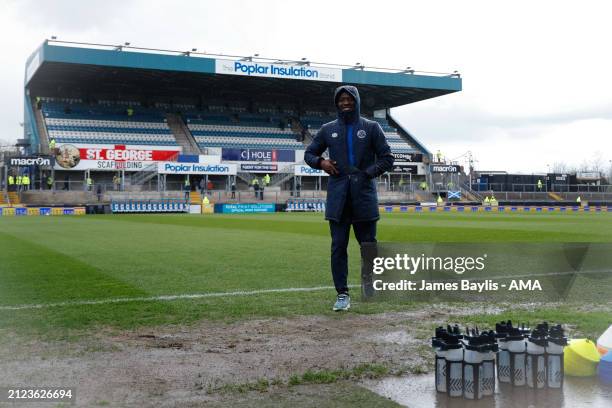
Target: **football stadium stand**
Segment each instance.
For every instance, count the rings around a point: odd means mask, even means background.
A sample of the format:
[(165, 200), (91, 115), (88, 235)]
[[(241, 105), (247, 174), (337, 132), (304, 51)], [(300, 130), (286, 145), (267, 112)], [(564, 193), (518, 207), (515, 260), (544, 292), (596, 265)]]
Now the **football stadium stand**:
[[(415, 147), (410, 144), (406, 139), (402, 138), (395, 128), (391, 126), (385, 118), (372, 118), (380, 124), (385, 134), (387, 141), (393, 152), (402, 153), (414, 153), (418, 151)], [(300, 118), (303, 126), (309, 130), (310, 134), (314, 137), (322, 125), (336, 119), (336, 115), (327, 115), (322, 112), (319, 113), (310, 111)]]
[(298, 141), (289, 124), (290, 119), (279, 116), (274, 116), (244, 112), (238, 113), (224, 111), (223, 107), (217, 107), (213, 112), (199, 113), (193, 111), (186, 113), (184, 117), (189, 129), (200, 147), (205, 148), (212, 147), (268, 149), (304, 149), (304, 144)]
[(56, 143), (128, 144), (137, 145), (176, 145), (177, 143), (165, 120), (163, 112), (155, 109), (141, 107), (139, 103), (120, 101), (115, 102), (101, 101), (96, 104), (84, 104), (79, 99), (59, 100), (51, 98), (41, 98), (41, 107), (49, 139), (55, 139)]
[[(435, 202), (439, 196), (454, 203), (458, 200), (479, 203), (494, 193), (500, 204), (515, 202), (574, 204), (580, 195), (582, 202), (601, 203), (610, 199), (612, 189), (598, 173), (521, 175), (502, 172), (472, 172), (469, 178), (460, 164), (437, 159), (394, 114), (393, 108), (458, 92), (463, 88), (460, 73), (441, 73), (310, 62), (252, 56), (235, 56), (65, 41), (46, 40), (27, 59), (25, 69), (23, 139), (19, 139), (16, 164), (3, 159), (0, 168), (1, 205), (88, 204), (164, 199), (199, 203), (205, 195), (213, 201), (286, 203), (291, 211), (321, 210), (329, 177), (303, 164), (303, 152), (322, 125), (337, 118), (331, 99), (335, 88), (344, 83), (359, 87), (362, 115), (379, 123), (395, 156), (393, 170), (375, 180), (382, 203)], [(25, 189), (8, 185), (8, 175), (30, 174), (32, 183)]]
[[(331, 104), (333, 90), (340, 84), (356, 84), (362, 96), (362, 114), (380, 124), (396, 157), (395, 170), (376, 181), (381, 192), (401, 194), (415, 191), (414, 185), (429, 178), (431, 153), (392, 114), (391, 108), (461, 91), (463, 81), (458, 73), (439, 73), (274, 59), (255, 56), (240, 57), (100, 44), (86, 44), (54, 40), (45, 40), (26, 61), (24, 92), (24, 137), (20, 142), (25, 156), (42, 156), (53, 164), (32, 168), (33, 187), (24, 198), (52, 190), (54, 196), (80, 193), (103, 203), (110, 194), (135, 194), (147, 192), (177, 192), (181, 198), (187, 186), (193, 192), (203, 189), (219, 194), (257, 197), (252, 186), (267, 177), (263, 197), (282, 197), (301, 193), (301, 197), (319, 199), (327, 183), (325, 175), (303, 165), (303, 151), (323, 124), (336, 119), (335, 109)], [(10, 173), (27, 170), (15, 167)], [(194, 202), (199, 200), (199, 194), (192, 194)]]

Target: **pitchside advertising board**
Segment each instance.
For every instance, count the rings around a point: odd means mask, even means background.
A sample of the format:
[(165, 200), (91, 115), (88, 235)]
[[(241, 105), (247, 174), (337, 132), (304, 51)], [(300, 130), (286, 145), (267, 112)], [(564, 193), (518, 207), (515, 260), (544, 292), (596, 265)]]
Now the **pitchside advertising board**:
[(245, 76), (287, 79), (309, 80), (333, 82), (342, 82), (342, 69), (318, 67), (312, 67), (308, 65), (303, 65), (287, 63), (282, 64), (265, 62), (241, 61), (237, 61), (217, 59), (215, 71), (218, 74), (224, 74)]
[[(420, 164), (415, 164), (409, 165), (405, 163), (403, 164), (394, 164), (393, 168), (391, 169), (391, 173), (414, 174), (424, 174), (424, 167)], [(328, 176), (328, 174), (321, 170), (314, 169), (306, 165), (296, 165), (293, 173), (297, 176)]]
[(394, 164), (392, 170), (391, 168), (391, 173), (412, 174), (416, 175), (417, 174), (422, 174), (418, 172), (418, 167), (417, 165), (395, 164)]
[(275, 212), (275, 204), (271, 203), (254, 203), (250, 204), (215, 204), (215, 212), (220, 213), (248, 213)]
[(225, 163), (221, 164), (211, 163), (190, 163), (168, 162), (160, 162), (157, 164), (158, 168), (158, 173), (163, 174), (197, 174), (220, 175), (237, 175), (237, 165)]
[(328, 174), (323, 171), (324, 170), (314, 169), (306, 165), (296, 165), (294, 171), (295, 175), (298, 176), (328, 176)]
[(281, 149), (250, 149), (228, 148), (223, 148), (221, 155), (222, 160), (227, 161), (269, 162), (286, 162), (291, 163), (295, 162), (296, 152), (295, 150)]
[(180, 146), (150, 146), (128, 145), (98, 145), (76, 144), (63, 144), (58, 147), (58, 152), (55, 158), (56, 162), (54, 168), (57, 170), (88, 170), (111, 171), (119, 170), (134, 171), (139, 171), (156, 162), (176, 160), (181, 150)]
[(240, 169), (242, 172), (267, 173), (269, 172), (274, 173), (278, 171), (278, 165), (276, 164), (240, 164)]
[(392, 154), (394, 158), (394, 164), (422, 162), (423, 158), (423, 155), (419, 153), (406, 153), (392, 152)]

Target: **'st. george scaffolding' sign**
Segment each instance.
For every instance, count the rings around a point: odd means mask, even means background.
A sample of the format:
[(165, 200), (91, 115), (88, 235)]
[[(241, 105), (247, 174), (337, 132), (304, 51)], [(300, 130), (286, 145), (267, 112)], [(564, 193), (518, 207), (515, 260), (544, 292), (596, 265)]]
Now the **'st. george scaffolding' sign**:
[(158, 146), (118, 145), (77, 145), (66, 144), (59, 146), (56, 158), (56, 164), (55, 168), (61, 170), (118, 170), (139, 171), (153, 163), (163, 161), (170, 161), (176, 159), (181, 150), (180, 146)]

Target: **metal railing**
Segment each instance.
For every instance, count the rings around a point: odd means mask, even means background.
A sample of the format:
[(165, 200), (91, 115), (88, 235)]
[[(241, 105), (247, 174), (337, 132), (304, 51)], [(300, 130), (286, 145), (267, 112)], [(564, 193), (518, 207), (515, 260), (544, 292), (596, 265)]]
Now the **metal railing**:
[(280, 184), (292, 177), (294, 177), (294, 170), (295, 166), (292, 162), (292, 164), (286, 166), (280, 169), (275, 175), (271, 177), (269, 186), (275, 186)]
[[(158, 172), (158, 163), (153, 163), (143, 168), (141, 171), (134, 173), (130, 180), (132, 185), (139, 185), (157, 176)], [(174, 159), (179, 156), (175, 156)]]
[(492, 191), (497, 192), (567, 192), (571, 193), (576, 192), (589, 192), (612, 193), (612, 185), (566, 184), (553, 184), (550, 186), (544, 183), (540, 188), (537, 184), (518, 184), (496, 183), (473, 183), (471, 187), (471, 191), (488, 192)]
[(272, 58), (260, 56), (257, 54), (248, 56), (218, 53), (210, 53), (199, 51), (195, 48), (190, 51), (153, 48), (132, 46), (128, 43), (120, 44), (106, 44), (58, 40), (53, 38), (45, 40), (47, 44), (55, 44), (65, 46), (94, 48), (118, 51), (145, 52), (152, 52), (161, 54), (188, 57), (219, 57), (230, 60), (256, 62), (283, 64), (292, 64), (307, 65), (310, 67), (319, 67), (345, 69), (350, 69), (372, 71), (378, 71), (392, 73), (399, 73), (409, 75), (420, 74), (424, 74), (432, 76), (461, 78), (458, 70), (451, 73), (445, 72), (426, 71), (416, 70), (412, 68), (397, 68), (366, 66), (359, 63), (352, 65), (333, 63), (319, 62), (307, 60), (299, 60)]

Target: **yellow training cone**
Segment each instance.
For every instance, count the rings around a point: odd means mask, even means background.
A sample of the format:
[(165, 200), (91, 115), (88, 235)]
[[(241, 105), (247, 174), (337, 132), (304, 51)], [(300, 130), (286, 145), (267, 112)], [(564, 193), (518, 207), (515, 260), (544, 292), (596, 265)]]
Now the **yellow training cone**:
[(601, 357), (597, 350), (595, 343), (593, 341), (586, 339), (572, 339), (564, 350), (564, 360), (565, 374), (571, 376), (592, 376), (596, 375), (597, 365), (599, 362)]

